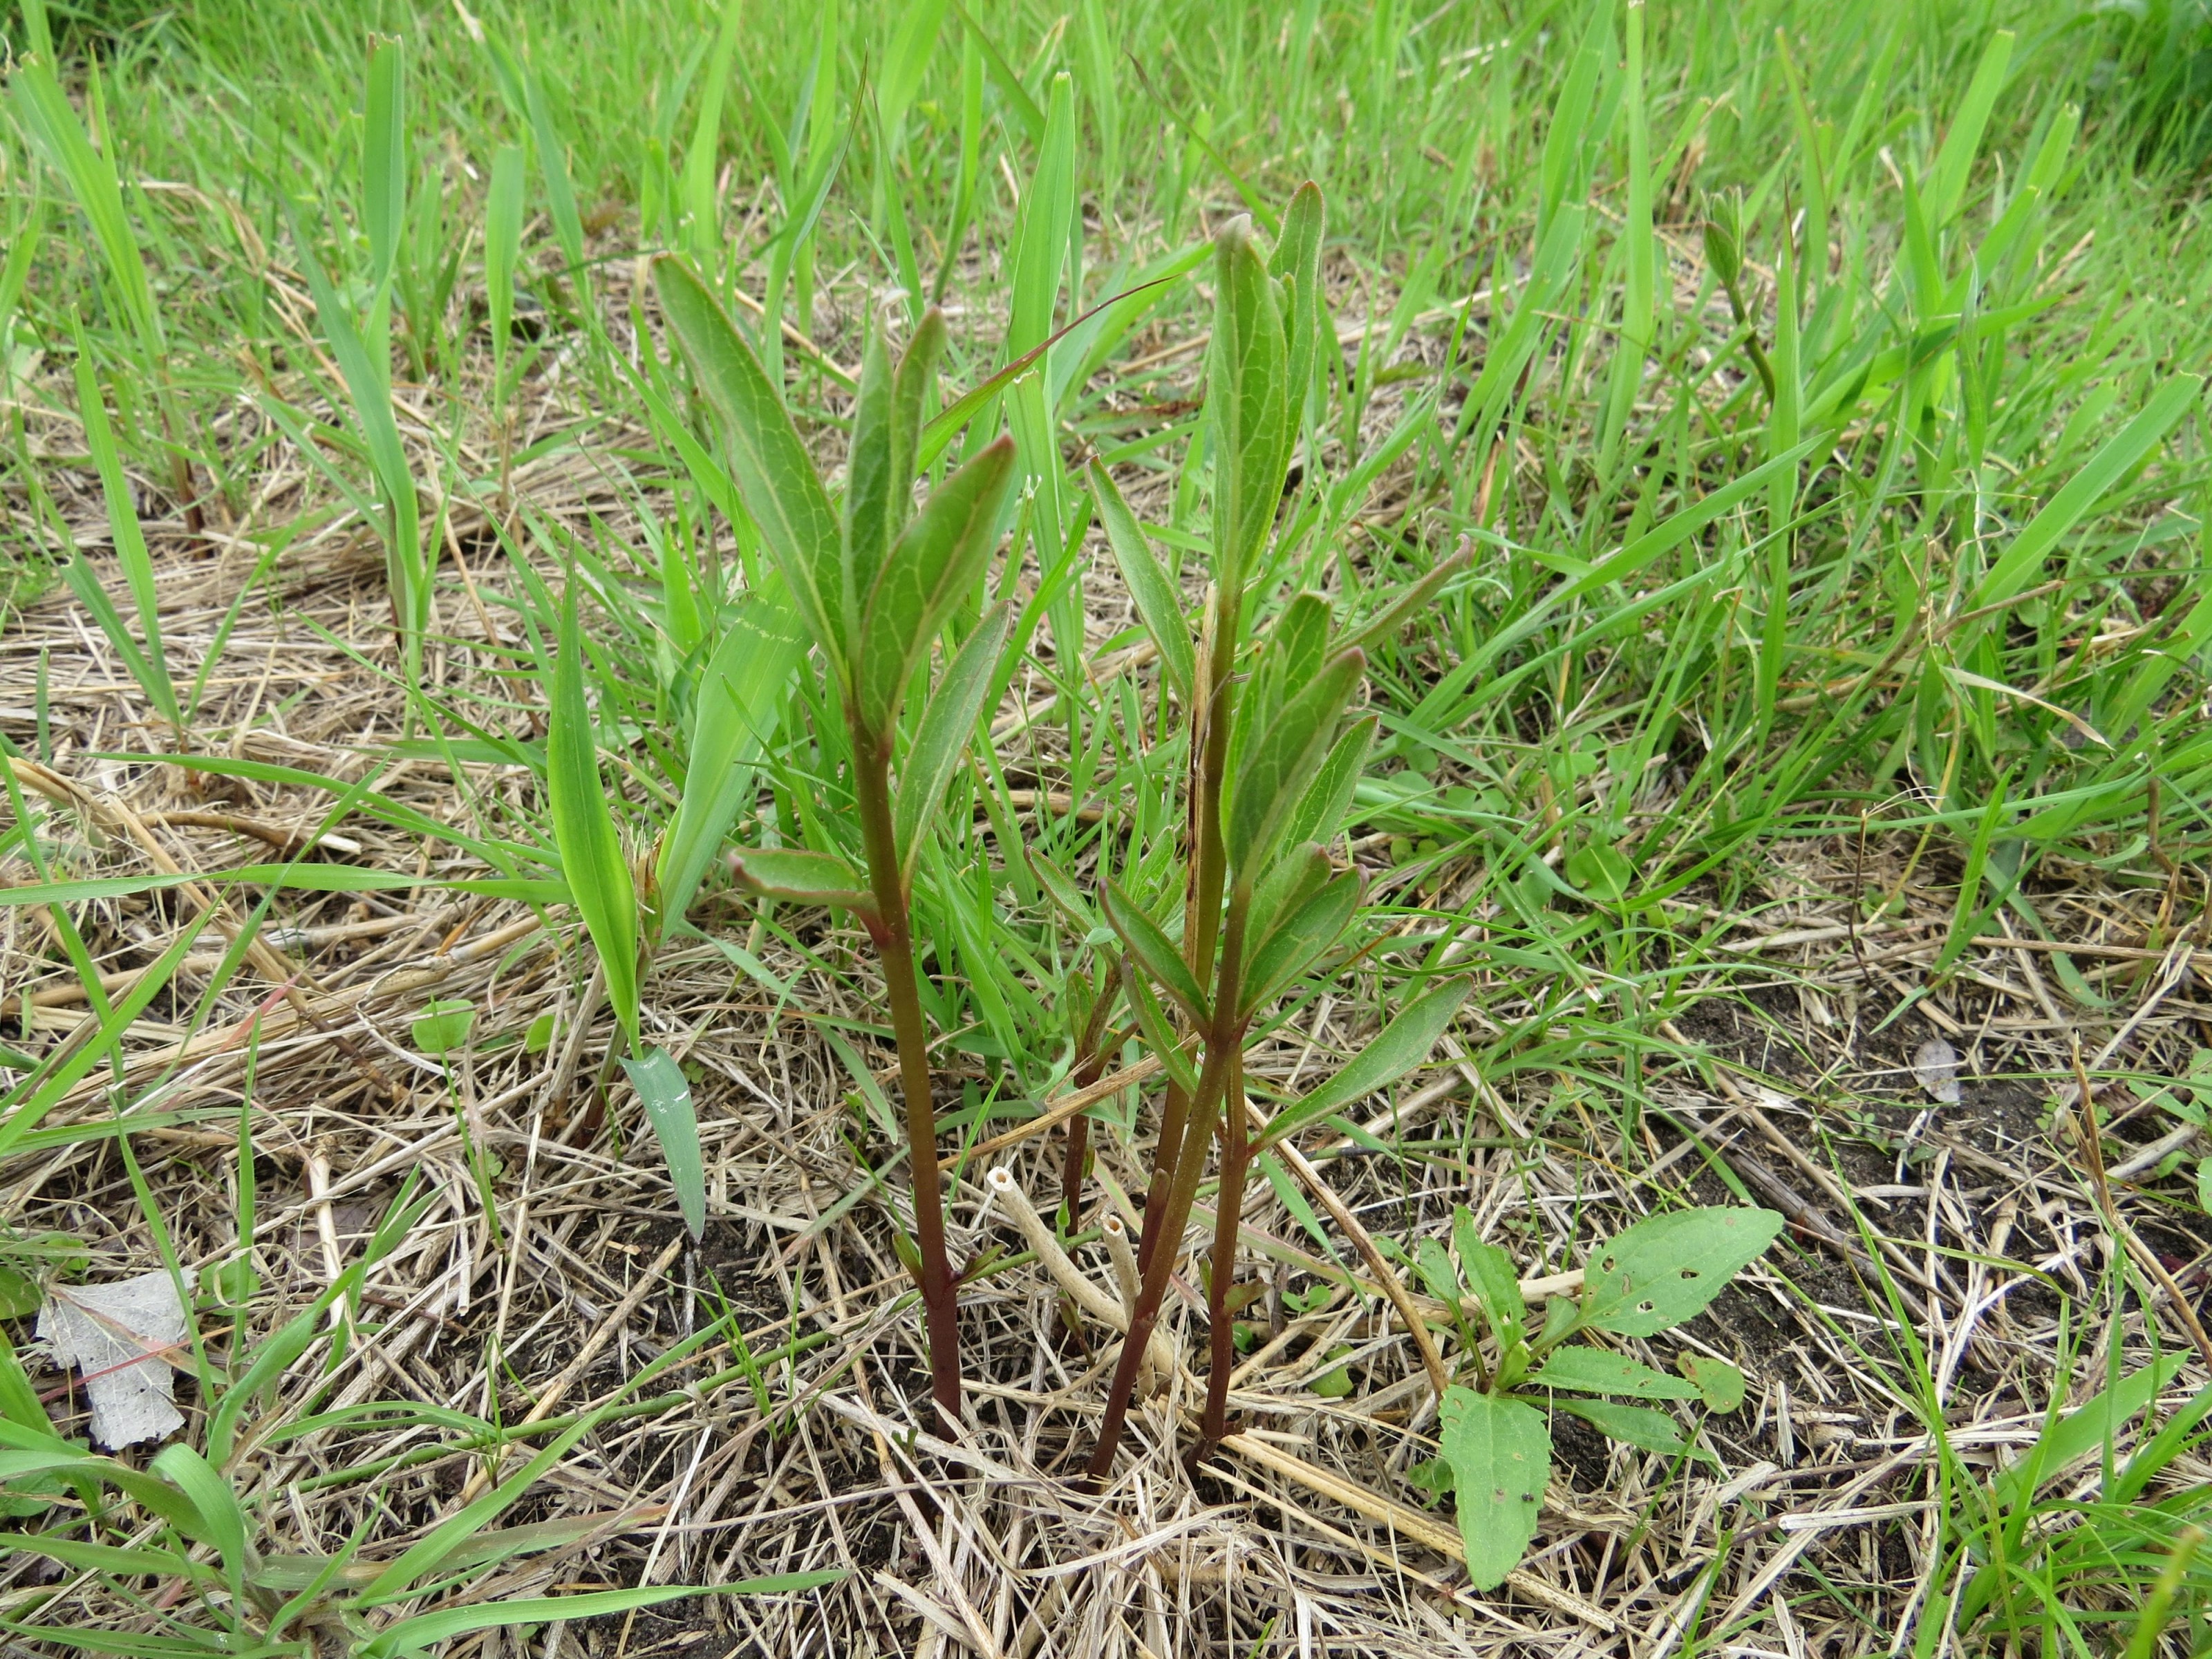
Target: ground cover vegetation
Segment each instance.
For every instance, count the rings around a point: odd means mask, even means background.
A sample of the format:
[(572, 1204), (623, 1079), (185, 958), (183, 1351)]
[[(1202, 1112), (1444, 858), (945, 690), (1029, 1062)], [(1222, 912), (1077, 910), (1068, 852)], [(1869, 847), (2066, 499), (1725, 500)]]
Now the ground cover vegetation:
[(7, 13), (0, 259), (0, 1630), (24, 1653), (574, 1652), (2188, 1654), (2210, 1643), (2211, 998), (2205, 179), (2212, 26), (2197, 4), (1223, 6), (902, 0), (812, 7), (32, 4)]

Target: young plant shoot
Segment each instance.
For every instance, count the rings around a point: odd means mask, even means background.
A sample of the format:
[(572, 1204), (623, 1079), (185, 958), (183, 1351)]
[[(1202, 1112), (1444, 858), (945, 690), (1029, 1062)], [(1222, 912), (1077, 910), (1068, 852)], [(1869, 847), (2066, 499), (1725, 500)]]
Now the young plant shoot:
[[(1186, 805), (1184, 906), (1179, 941), (1115, 882), (1104, 883), (1100, 906), (1139, 974), (1130, 988), (1141, 1005), (1157, 987), (1188, 1039), (1166, 1043), (1169, 1073), (1139, 1250), (1140, 1285), (1089, 1474), (1097, 1481), (1109, 1473), (1142, 1361), (1218, 1129), (1223, 1146), (1209, 1289), (1211, 1370), (1203, 1437), (1209, 1444), (1224, 1434), (1237, 1231), (1250, 1150), (1243, 1084), (1243, 1047), (1255, 1016), (1334, 945), (1359, 909), (1364, 884), (1356, 870), (1338, 870), (1324, 848), (1340, 828), (1376, 729), (1372, 718), (1343, 726), (1366, 663), (1358, 642), (1334, 635), (1330, 603), (1316, 592), (1297, 592), (1248, 630), (1247, 607), (1257, 601), (1289, 464), (1316, 367), (1322, 198), (1310, 183), (1295, 195), (1271, 263), (1243, 217), (1224, 227), (1215, 240), (1216, 305), (1207, 402), (1214, 469), (1209, 595), (1194, 649), (1167, 574), (1103, 466), (1091, 477), (1107, 535), (1186, 714), (1190, 762)], [(1196, 1044), (1197, 1072), (1173, 1051)]]
[(745, 849), (733, 860), (738, 882), (760, 896), (845, 909), (860, 920), (881, 957), (900, 1065), (914, 1184), (913, 1272), (923, 1302), (935, 1401), (957, 1420), (962, 1396), (953, 1277), (945, 1237), (927, 1030), (916, 981), (910, 902), (915, 863), (930, 817), (971, 738), (1012, 622), (1003, 603), (977, 620), (972, 611), (896, 769), (905, 700), (945, 624), (975, 601), (1013, 474), (1014, 445), (1003, 435), (943, 479), (918, 512), (913, 503), (918, 452), (933, 368), (946, 336), (941, 313), (925, 313), (896, 366), (878, 337), (869, 340), (854, 410), (844, 501), (834, 506), (763, 363), (692, 266), (665, 255), (654, 266), (660, 305), (722, 432), (732, 480), (823, 661), (850, 735), (861, 866), (823, 849)]

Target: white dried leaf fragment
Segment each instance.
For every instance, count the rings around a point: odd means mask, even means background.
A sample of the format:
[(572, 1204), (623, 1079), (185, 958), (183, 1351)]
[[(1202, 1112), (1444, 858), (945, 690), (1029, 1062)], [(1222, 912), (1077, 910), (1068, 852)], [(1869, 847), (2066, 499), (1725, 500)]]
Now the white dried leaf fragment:
[(57, 1365), (78, 1367), (83, 1376), (91, 1413), (90, 1437), (108, 1449), (167, 1437), (184, 1422), (173, 1404), (173, 1370), (162, 1356), (185, 1341), (187, 1316), (169, 1272), (159, 1270), (109, 1284), (57, 1287), (51, 1291), (40, 1312), (36, 1334), (49, 1342)]
[(1920, 1044), (1912, 1059), (1912, 1071), (1922, 1089), (1934, 1100), (1947, 1106), (1959, 1104), (1962, 1097), (1959, 1081), (1960, 1057), (1953, 1044), (1939, 1035)]

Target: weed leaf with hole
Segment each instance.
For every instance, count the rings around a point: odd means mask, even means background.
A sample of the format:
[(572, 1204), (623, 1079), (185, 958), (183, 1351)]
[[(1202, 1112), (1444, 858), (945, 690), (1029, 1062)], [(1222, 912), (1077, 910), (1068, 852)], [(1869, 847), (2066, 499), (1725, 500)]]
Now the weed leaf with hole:
[(1785, 1224), (1778, 1212), (1746, 1206), (1712, 1206), (1668, 1212), (1634, 1224), (1593, 1254), (1582, 1302), (1582, 1322), (1589, 1327), (1627, 1335), (1649, 1336), (1682, 1322), (1702, 1310), (1736, 1273), (1764, 1253)]
[(1447, 1390), (1441, 1406), (1441, 1451), (1452, 1473), (1455, 1499), (1470, 1583), (1479, 1590), (1494, 1589), (1518, 1563), (1536, 1528), (1550, 1462), (1550, 1437), (1542, 1413), (1528, 1404), (1455, 1387)]

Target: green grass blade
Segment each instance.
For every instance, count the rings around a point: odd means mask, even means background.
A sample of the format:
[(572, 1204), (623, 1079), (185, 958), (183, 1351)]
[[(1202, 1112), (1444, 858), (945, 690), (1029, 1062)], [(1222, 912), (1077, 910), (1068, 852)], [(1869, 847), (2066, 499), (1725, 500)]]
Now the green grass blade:
[(525, 155), (520, 146), (502, 145), (495, 157), (486, 204), (485, 250), (488, 319), (495, 360), (495, 404), (505, 404), (505, 365), (511, 342), (515, 284), (524, 215)]
[(877, 99), (885, 133), (895, 153), (898, 147), (905, 115), (921, 87), (929, 60), (935, 49), (948, 9), (949, 0), (908, 0), (886, 47)]
[(1406, 1007), (1364, 1048), (1330, 1079), (1295, 1103), (1278, 1110), (1259, 1138), (1259, 1146), (1284, 1139), (1397, 1080), (1425, 1061), (1473, 988), (1471, 981), (1462, 979), (1447, 982), (1424, 994)]
[(246, 1520), (233, 1490), (197, 1451), (185, 1443), (166, 1446), (149, 1465), (150, 1472), (173, 1483), (194, 1505), (202, 1518), (207, 1537), (216, 1545), (234, 1601), (243, 1603), (248, 1552)]
[(715, 195), (716, 168), (725, 97), (731, 78), (731, 67), (744, 15), (743, 0), (725, 0), (680, 177), (681, 204), (685, 216), (684, 244), (702, 261), (713, 261), (722, 248)]
[(2126, 426), (2105, 444), (2081, 471), (2060, 489), (2010, 544), (1973, 592), (1969, 608), (1993, 605), (2015, 596), (2039, 571), (2044, 559), (2063, 537), (2093, 510), (2098, 502), (2160, 444), (2172, 428), (2202, 398), (2204, 382), (2201, 376), (2182, 374), (2166, 382)]
[(42, 57), (17, 64), (9, 82), (25, 128), (51, 165), (63, 176), (88, 222), (125, 311), (143, 345), (156, 360), (166, 354), (166, 341), (139, 241), (125, 210), (113, 160), (93, 145), (52, 71), (50, 58)]
[(656, 873), (657, 901), (664, 921), (682, 916), (711, 861), (753, 790), (754, 769), (777, 732), (782, 696), (805, 652), (804, 633), (780, 581), (744, 596), (713, 656), (700, 676), (684, 788), (676, 818), (661, 843)]
[[(159, 600), (150, 556), (108, 422), (103, 396), (82, 330), (78, 331), (75, 374), (87, 445), (99, 473), (116, 554), (133, 599), (145, 643), (143, 654), (120, 629), (119, 620), (110, 625), (114, 611), (103, 603), (104, 615), (95, 612), (109, 637), (130, 664), (149, 702), (174, 730), (182, 728), (182, 715), (168, 670), (159, 618)], [(78, 570), (91, 580), (80, 556), (71, 564), (72, 586)]]
[(1194, 649), (1180, 592), (1159, 562), (1144, 532), (1103, 463), (1093, 461), (1089, 471), (1098, 520), (1139, 616), (1158, 652), (1164, 679), (1179, 701), (1188, 706), (1192, 695), (1195, 668)]
[(380, 40), (371, 52), (363, 111), (363, 216), (370, 246), (370, 283), (380, 289), (393, 276), (406, 209), (405, 70), (404, 51), (398, 40)]
[(601, 962), (609, 999), (634, 1049), (639, 1046), (638, 915), (635, 890), (600, 773), (590, 711), (586, 702), (584, 653), (575, 610), (575, 583), (573, 579), (563, 603), (551, 690), (548, 749), (547, 792), (553, 831), (570, 893)]
[(685, 1223), (695, 1241), (702, 1237), (705, 1217), (705, 1177), (696, 1115), (689, 1083), (675, 1060), (664, 1048), (647, 1048), (640, 1058), (623, 1058), (623, 1066), (644, 1108), (660, 1149)]
[(1926, 206), (1932, 228), (1948, 227), (1959, 210), (1984, 131), (2004, 83), (2015, 38), (2009, 30), (1999, 30), (1990, 38), (1936, 156), (1926, 193)]

